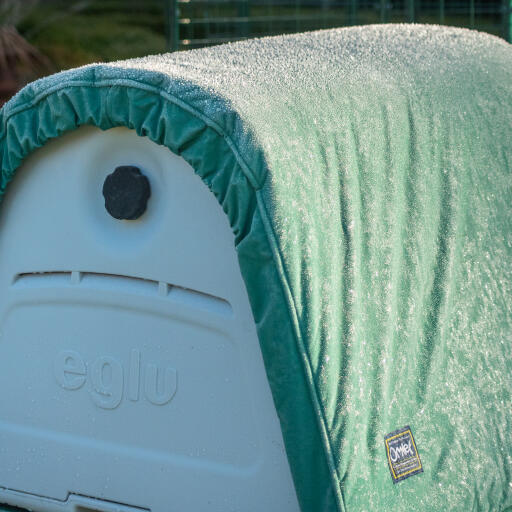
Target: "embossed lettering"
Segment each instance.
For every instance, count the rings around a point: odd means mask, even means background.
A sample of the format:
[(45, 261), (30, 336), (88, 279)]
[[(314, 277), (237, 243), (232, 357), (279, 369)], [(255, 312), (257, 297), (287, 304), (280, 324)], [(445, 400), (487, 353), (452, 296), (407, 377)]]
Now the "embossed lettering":
[(123, 370), (122, 365), (118, 361), (111, 357), (100, 357), (92, 364), (91, 368), (90, 377), (92, 386), (91, 389), (91, 396), (96, 405), (105, 409), (115, 409), (121, 402), (123, 394)]
[[(67, 390), (74, 391), (79, 390), (87, 381), (89, 393), (95, 405), (104, 409), (115, 409), (121, 404), (126, 387), (126, 395), (131, 402), (137, 402), (145, 397), (150, 403), (160, 406), (167, 404), (173, 399), (177, 389), (177, 372), (175, 368), (168, 366), (159, 366), (152, 362), (141, 364), (142, 355), (139, 350), (133, 349), (130, 353), (129, 366), (127, 372), (119, 360), (109, 356), (99, 356), (89, 366), (78, 352), (69, 350), (60, 352), (54, 360), (54, 373), (56, 380), (61, 387)], [(142, 398), (140, 388), (141, 380), (144, 386)]]
[(139, 397), (140, 375), (140, 351), (133, 349), (131, 352), (130, 361), (128, 398), (133, 401), (138, 401)]
[(173, 397), (176, 391), (177, 378), (176, 377), (176, 370), (173, 368), (164, 368), (163, 371), (154, 364), (149, 364), (146, 366), (145, 377), (145, 393), (148, 400), (155, 405), (163, 405), (169, 402)]
[(61, 351), (57, 356), (54, 363), (54, 374), (57, 381), (62, 388), (69, 390), (76, 390), (81, 388), (86, 381), (86, 366), (80, 354), (74, 351)]

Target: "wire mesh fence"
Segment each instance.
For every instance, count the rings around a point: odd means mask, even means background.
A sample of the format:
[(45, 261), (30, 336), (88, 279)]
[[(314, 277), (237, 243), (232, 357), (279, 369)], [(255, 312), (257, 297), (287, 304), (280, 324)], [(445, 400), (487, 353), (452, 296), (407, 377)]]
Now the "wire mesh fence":
[(511, 0), (361, 0), (167, 0), (166, 11), (168, 22), (168, 45), (171, 50), (194, 48), (254, 37), (362, 24), (400, 22), (434, 23), (467, 27), (489, 32), (511, 41)]
[[(512, 0), (143, 0), (0, 0), (0, 4), (7, 2), (20, 6), (19, 11), (28, 13), (17, 25), (29, 41), (41, 46), (51, 54), (58, 53), (56, 60), (66, 53), (66, 49), (80, 46), (85, 62), (87, 53), (103, 61), (137, 55), (139, 46), (142, 54), (193, 48), (254, 37), (354, 25), (407, 22), (430, 23), (467, 27), (489, 32), (511, 41)], [(5, 23), (0, 10), (0, 26)]]
[(45, 74), (94, 62), (106, 62), (164, 52), (194, 48), (254, 37), (362, 24), (397, 22), (436, 23), (474, 28), (492, 33), (511, 41), (511, 14), (512, 0), (143, 0), (0, 0), (0, 105), (26, 83)]

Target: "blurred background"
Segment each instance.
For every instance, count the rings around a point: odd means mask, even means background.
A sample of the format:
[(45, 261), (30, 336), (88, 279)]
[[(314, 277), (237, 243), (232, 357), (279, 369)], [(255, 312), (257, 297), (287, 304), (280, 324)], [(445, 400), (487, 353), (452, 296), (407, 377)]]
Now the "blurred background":
[(242, 0), (0, 0), (0, 105), (26, 83), (36, 78), (61, 70), (93, 62), (103, 62), (170, 51), (177, 51), (254, 37), (335, 27), (375, 23), (400, 22), (434, 23), (473, 28), (494, 34), (512, 42), (512, 0)]

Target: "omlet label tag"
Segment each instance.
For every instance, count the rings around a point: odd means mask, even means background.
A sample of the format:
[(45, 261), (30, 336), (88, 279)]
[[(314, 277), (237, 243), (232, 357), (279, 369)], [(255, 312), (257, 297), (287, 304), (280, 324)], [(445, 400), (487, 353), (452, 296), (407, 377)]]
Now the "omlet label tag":
[(385, 442), (386, 454), (393, 483), (396, 483), (416, 474), (423, 472), (423, 468), (410, 426), (406, 426), (385, 436)]

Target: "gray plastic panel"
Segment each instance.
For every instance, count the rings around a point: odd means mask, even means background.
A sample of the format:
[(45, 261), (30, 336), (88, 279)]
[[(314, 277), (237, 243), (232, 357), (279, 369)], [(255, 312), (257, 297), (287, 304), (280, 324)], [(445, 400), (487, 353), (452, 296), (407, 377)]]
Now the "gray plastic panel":
[[(97, 510), (77, 503), (88, 495), (105, 512), (112, 503), (161, 512), (198, 510), (219, 511), (298, 511), (297, 503), (278, 422), (268, 386), (247, 296), (240, 274), (231, 229), (217, 201), (185, 161), (164, 148), (122, 127), (103, 132), (91, 127), (83, 127), (37, 150), (23, 165), (9, 189), (0, 213), (0, 458), (0, 502), (43, 511)], [(101, 191), (105, 177), (120, 165), (137, 165), (149, 179), (152, 193), (146, 213), (136, 221), (116, 221), (106, 212)]]

